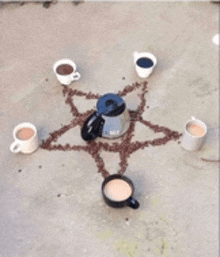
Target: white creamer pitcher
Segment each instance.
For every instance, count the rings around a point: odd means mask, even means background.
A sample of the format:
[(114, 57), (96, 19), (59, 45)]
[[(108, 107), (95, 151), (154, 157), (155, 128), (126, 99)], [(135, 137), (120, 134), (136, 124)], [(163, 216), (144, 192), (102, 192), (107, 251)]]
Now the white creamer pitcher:
[(156, 65), (157, 61), (156, 57), (153, 54), (145, 52), (137, 53), (139, 52), (134, 52), (133, 54), (135, 67), (137, 72), (138, 76), (142, 78), (146, 78), (150, 76), (150, 75), (153, 71), (153, 70)]

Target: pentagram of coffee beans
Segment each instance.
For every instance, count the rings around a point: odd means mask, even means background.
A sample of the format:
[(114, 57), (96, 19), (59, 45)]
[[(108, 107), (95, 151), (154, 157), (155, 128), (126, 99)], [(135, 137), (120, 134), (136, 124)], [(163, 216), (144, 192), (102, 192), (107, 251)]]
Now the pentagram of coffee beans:
[[(62, 85), (63, 89), (62, 92), (64, 97), (66, 98), (65, 103), (70, 107), (70, 111), (73, 117), (72, 121), (68, 124), (61, 127), (61, 128), (50, 133), (48, 138), (41, 143), (41, 148), (51, 151), (57, 150), (64, 151), (84, 151), (91, 155), (95, 162), (99, 173), (105, 178), (110, 175), (105, 166), (104, 159), (100, 156), (100, 152), (103, 151), (119, 153), (120, 160), (119, 165), (119, 170), (114, 173), (123, 174), (126, 170), (128, 166), (128, 158), (135, 152), (146, 147), (152, 146), (154, 147), (163, 145), (172, 140), (178, 140), (182, 134), (176, 131), (174, 131), (164, 126), (160, 126), (144, 119), (143, 119), (142, 115), (144, 112), (146, 101), (145, 96), (147, 92), (147, 82), (145, 81), (140, 83), (136, 82), (131, 85), (127, 85), (123, 90), (118, 92), (119, 96), (124, 96), (138, 89), (141, 89), (141, 94), (137, 94), (140, 99), (140, 103), (135, 111), (130, 111), (130, 126), (127, 132), (120, 138), (120, 142), (116, 142), (111, 144), (104, 139), (98, 142), (95, 140), (90, 142), (86, 142), (86, 145), (55, 144), (59, 138), (65, 133), (76, 126), (82, 127), (85, 121), (94, 111), (93, 109), (81, 113), (75, 105), (73, 100), (75, 96), (84, 97), (87, 99), (99, 99), (101, 95), (90, 92), (87, 93), (76, 89), (72, 89), (68, 86)], [(135, 125), (138, 121), (156, 133), (161, 132), (165, 135), (163, 137), (151, 140), (131, 142), (135, 134)]]

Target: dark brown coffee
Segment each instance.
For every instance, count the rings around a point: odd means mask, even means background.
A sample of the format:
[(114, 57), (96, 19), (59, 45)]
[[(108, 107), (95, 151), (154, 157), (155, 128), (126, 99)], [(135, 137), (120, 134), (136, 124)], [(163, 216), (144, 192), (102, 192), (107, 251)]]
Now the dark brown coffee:
[(71, 65), (67, 64), (63, 64), (59, 66), (58, 66), (56, 70), (57, 73), (61, 75), (68, 75), (72, 73), (73, 71), (73, 67)]
[(152, 60), (148, 58), (145, 57), (143, 58), (138, 59), (136, 63), (137, 63), (137, 65), (143, 68), (149, 68), (153, 66), (154, 64)]

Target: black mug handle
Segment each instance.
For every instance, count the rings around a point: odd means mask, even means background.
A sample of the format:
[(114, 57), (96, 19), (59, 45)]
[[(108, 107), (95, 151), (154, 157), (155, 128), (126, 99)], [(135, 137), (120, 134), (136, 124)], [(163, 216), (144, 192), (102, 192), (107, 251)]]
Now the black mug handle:
[(139, 207), (140, 205), (138, 201), (135, 199), (131, 197), (131, 199), (128, 205), (130, 207), (134, 209), (140, 208)]
[(94, 112), (85, 122), (81, 130), (81, 134), (82, 138), (86, 141), (89, 141), (94, 139), (98, 137), (99, 135), (101, 138), (102, 134), (103, 128), (105, 120), (96, 112)]

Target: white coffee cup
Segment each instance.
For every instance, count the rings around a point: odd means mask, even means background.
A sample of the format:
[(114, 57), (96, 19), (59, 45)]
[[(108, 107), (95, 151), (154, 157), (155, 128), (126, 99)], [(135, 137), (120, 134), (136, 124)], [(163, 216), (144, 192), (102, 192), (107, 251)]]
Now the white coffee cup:
[[(62, 59), (58, 61), (53, 65), (53, 70), (57, 78), (61, 84), (68, 85), (72, 83), (73, 81), (78, 80), (80, 79), (81, 75), (77, 72), (76, 71), (76, 64), (72, 61), (69, 59)], [(61, 66), (62, 65), (67, 65), (72, 67), (73, 68), (69, 70), (71, 71), (66, 70), (66, 72), (62, 74), (60, 72), (59, 74), (57, 68)]]
[(205, 123), (200, 120), (196, 119), (195, 117), (191, 117), (191, 119), (186, 122), (184, 129), (182, 140), (181, 144), (184, 149), (190, 151), (195, 151), (201, 148), (204, 142), (207, 132), (207, 127)]
[(157, 63), (157, 59), (156, 58), (153, 54), (147, 52), (137, 53), (139, 52), (134, 52), (133, 54), (136, 71), (139, 77), (144, 78), (148, 78), (153, 71)]
[(36, 127), (32, 124), (28, 122), (24, 122), (24, 123), (19, 124), (14, 128), (13, 132), (13, 136), (15, 141), (11, 144), (10, 149), (10, 151), (14, 153), (18, 153), (20, 152), (25, 154), (29, 154), (32, 153), (37, 150), (38, 146), (38, 138), (37, 131)]

